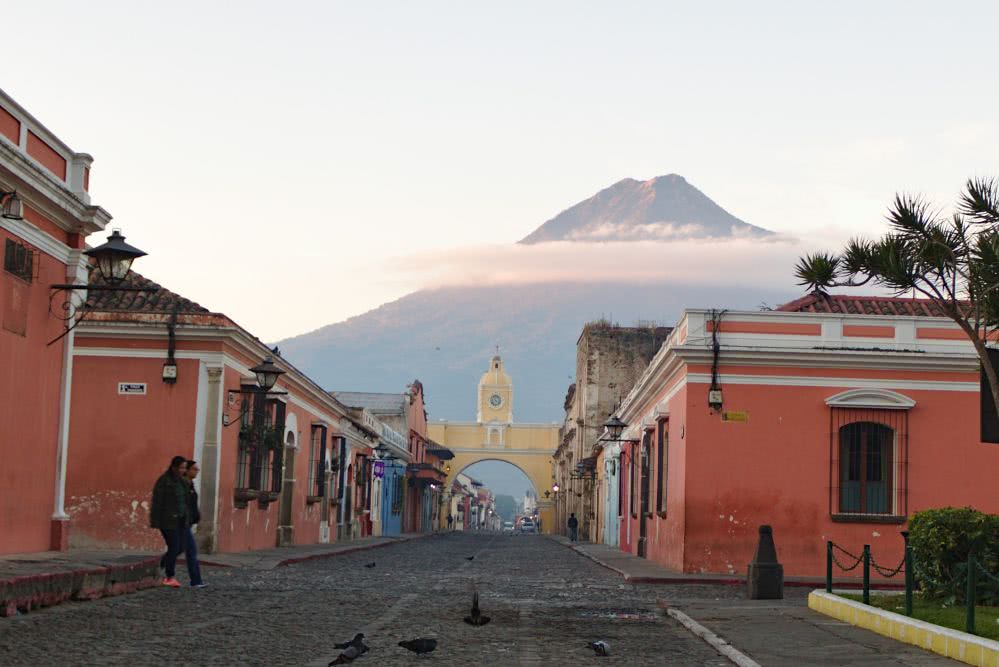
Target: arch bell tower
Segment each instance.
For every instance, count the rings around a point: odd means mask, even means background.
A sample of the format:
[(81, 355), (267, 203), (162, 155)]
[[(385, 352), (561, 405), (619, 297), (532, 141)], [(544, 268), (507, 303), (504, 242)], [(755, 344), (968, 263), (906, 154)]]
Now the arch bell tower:
[(513, 392), (512, 381), (505, 371), (501, 357), (498, 354), (492, 357), (489, 369), (481, 376), (478, 385), (477, 421), (481, 423), (497, 422), (501, 424), (510, 425), (513, 421), (513, 414), (512, 410)]

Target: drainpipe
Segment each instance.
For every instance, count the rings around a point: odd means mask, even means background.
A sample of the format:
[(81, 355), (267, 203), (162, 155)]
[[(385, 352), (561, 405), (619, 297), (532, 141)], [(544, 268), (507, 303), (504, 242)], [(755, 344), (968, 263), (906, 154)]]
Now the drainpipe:
[[(68, 527), (70, 518), (65, 512), (65, 489), (70, 419), (70, 406), (72, 395), (72, 370), (75, 333), (72, 329), (65, 337), (63, 344), (63, 360), (61, 378), (59, 422), (56, 450), (54, 506), (50, 530), (50, 549), (60, 551), (68, 549)], [(74, 284), (87, 284), (88, 278), (87, 261), (80, 248), (70, 251), (66, 272), (67, 281)], [(83, 290), (81, 296), (76, 297), (77, 291), (73, 290), (66, 295), (69, 302), (69, 316), (74, 316), (78, 304), (85, 303), (87, 292)]]

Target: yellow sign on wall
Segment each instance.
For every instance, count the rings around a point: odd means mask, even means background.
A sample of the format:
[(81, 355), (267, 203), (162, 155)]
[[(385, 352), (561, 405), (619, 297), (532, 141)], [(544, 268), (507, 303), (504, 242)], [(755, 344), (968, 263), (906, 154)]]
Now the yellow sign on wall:
[(724, 411), (722, 414), (722, 421), (729, 422), (748, 422), (748, 412), (744, 411)]

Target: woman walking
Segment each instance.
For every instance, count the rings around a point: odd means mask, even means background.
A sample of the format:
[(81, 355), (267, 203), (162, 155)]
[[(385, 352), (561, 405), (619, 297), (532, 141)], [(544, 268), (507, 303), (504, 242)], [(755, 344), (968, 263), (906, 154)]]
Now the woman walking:
[(162, 585), (177, 588), (181, 585), (175, 577), (176, 559), (184, 549), (185, 535), (188, 529), (188, 485), (185, 479), (187, 468), (187, 458), (182, 456), (174, 456), (171, 461), (169, 467), (157, 480), (153, 489), (150, 513), (150, 526), (155, 529), (159, 529), (165, 541), (167, 550), (160, 562), (165, 571)]

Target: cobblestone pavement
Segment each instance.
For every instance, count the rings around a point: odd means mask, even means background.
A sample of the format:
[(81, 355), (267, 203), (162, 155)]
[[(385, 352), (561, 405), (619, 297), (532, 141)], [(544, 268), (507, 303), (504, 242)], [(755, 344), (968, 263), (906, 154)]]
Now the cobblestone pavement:
[[(207, 568), (205, 575), (211, 586), (203, 590), (159, 588), (124, 596), (83, 603), (71, 603), (0, 621), (0, 665), (192, 664), (259, 665), (325, 665), (339, 653), (331, 645), (363, 630), (372, 650), (353, 665), (556, 665), (599, 664), (720, 666), (731, 664), (656, 608), (656, 600), (680, 587), (622, 584), (619, 576), (543, 537), (454, 533), (265, 571), (230, 568)], [(683, 585), (682, 597), (737, 598), (743, 593), (738, 587)], [(398, 641), (419, 636), (437, 637), (440, 645), (430, 657), (418, 658), (396, 645)], [(491, 624), (476, 629), (463, 623), (474, 586), (479, 591), (483, 613), (492, 617)], [(585, 644), (598, 639), (609, 641), (613, 656), (597, 659)]]

